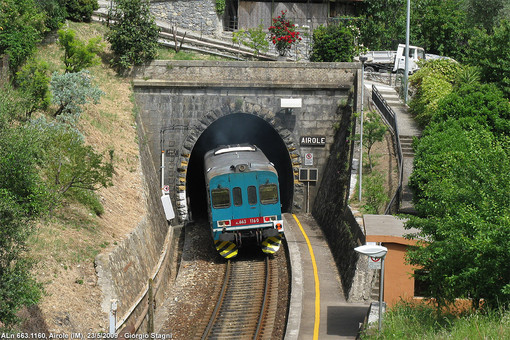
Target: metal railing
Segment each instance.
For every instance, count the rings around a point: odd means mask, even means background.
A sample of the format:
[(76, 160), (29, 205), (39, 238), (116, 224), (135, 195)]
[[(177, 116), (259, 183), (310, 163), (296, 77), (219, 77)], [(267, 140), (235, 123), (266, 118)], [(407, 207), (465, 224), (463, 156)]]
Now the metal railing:
[(399, 170), (399, 177), (397, 190), (392, 198), (385, 211), (385, 214), (391, 214), (392, 211), (397, 212), (400, 205), (400, 202), (402, 190), (403, 174), (403, 155), (399, 135), (397, 120), (396, 114), (394, 112), (391, 107), (390, 107), (374, 85), (372, 85), (372, 100), (392, 130), (392, 134), (394, 139)]

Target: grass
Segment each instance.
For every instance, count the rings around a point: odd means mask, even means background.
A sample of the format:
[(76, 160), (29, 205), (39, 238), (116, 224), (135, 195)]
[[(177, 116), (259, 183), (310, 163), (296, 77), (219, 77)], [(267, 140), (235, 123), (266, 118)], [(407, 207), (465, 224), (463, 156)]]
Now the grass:
[(400, 302), (387, 312), (384, 316), (382, 328), (380, 333), (375, 329), (371, 328), (362, 335), (362, 340), (383, 339), (429, 340), (446, 339), (460, 340), (463, 339), (510, 339), (510, 311), (502, 308), (498, 310), (492, 310), (485, 313), (477, 312), (465, 312), (461, 314), (450, 312), (437, 313), (435, 307), (421, 303)]

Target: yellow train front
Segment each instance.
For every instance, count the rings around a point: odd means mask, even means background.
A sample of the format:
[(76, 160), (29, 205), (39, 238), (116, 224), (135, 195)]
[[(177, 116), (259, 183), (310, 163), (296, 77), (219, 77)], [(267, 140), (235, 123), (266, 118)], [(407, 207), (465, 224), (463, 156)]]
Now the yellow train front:
[(207, 152), (204, 157), (205, 178), (208, 201), (208, 212), (215, 246), (221, 256), (225, 258), (232, 258), (236, 256), (244, 240), (254, 240), (260, 245), (263, 252), (267, 254), (274, 254), (280, 247), (284, 231), (281, 208), (277, 170), (260, 149), (253, 145), (244, 144), (220, 147)]

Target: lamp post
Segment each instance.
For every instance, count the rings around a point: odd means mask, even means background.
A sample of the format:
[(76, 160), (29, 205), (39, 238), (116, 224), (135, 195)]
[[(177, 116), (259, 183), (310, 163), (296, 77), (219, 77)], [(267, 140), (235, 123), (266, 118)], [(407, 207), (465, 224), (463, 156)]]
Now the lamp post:
[(362, 192), (362, 156), (363, 150), (362, 152), (363, 145), (362, 147), (363, 139), (363, 125), (364, 103), (364, 64), (367, 60), (367, 56), (360, 56), (359, 60), (360, 60), (362, 64), (361, 71), (361, 97), (360, 132), (360, 146), (359, 169), (359, 200), (361, 204)]
[(379, 331), (381, 330), (382, 322), (382, 309), (384, 282), (384, 263), (385, 257), (388, 251), (386, 247), (375, 245), (364, 245), (358, 247), (354, 249), (358, 253), (369, 256), (373, 258), (381, 258), (381, 274), (380, 281), (379, 302), (379, 306), (378, 327)]
[(407, 0), (407, 5), (406, 26), (406, 36), (405, 57), (405, 61), (404, 82), (404, 104), (407, 104), (408, 90), (408, 85), (409, 63), (409, 38), (410, 32), (409, 34), (410, 28), (410, 0)]

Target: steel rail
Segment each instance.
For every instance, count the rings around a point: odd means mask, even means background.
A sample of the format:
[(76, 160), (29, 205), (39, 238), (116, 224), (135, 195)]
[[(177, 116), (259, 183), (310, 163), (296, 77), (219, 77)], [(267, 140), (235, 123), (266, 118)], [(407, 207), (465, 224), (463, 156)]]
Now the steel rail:
[(203, 334), (201, 339), (204, 340), (208, 337), (216, 320), (219, 311), (223, 303), (223, 300), (225, 296), (227, 286), (230, 279), (231, 273), (231, 262), (232, 261), (228, 260), (223, 283), (221, 291), (211, 317), (207, 326)]
[(264, 291), (263, 299), (261, 308), (261, 312), (257, 323), (257, 327), (253, 338), (254, 340), (258, 339), (259, 334), (263, 323), (266, 310), (266, 304), (269, 292), (269, 283), (271, 275), (270, 269), (270, 265), (268, 257), (265, 258), (266, 270), (266, 277)]

